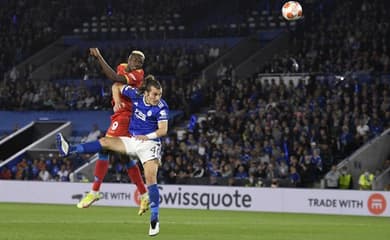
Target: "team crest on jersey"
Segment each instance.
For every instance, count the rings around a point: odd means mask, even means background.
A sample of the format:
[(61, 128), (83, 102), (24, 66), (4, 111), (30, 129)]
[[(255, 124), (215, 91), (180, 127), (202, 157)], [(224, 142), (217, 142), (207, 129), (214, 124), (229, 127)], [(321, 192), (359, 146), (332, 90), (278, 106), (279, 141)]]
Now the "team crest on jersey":
[(147, 115), (149, 118), (152, 114), (152, 111), (150, 109), (147, 113)]
[(135, 111), (135, 116), (140, 119), (144, 121), (146, 120), (146, 115), (139, 110), (137, 108)]

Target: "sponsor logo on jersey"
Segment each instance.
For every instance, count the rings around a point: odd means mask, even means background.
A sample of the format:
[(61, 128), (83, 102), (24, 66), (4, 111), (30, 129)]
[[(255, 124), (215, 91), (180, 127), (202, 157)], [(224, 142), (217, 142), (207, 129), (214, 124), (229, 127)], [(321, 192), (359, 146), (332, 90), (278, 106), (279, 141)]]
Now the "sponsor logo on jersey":
[(146, 115), (143, 113), (138, 109), (136, 109), (135, 112), (135, 116), (139, 119), (143, 120), (144, 122), (146, 119)]

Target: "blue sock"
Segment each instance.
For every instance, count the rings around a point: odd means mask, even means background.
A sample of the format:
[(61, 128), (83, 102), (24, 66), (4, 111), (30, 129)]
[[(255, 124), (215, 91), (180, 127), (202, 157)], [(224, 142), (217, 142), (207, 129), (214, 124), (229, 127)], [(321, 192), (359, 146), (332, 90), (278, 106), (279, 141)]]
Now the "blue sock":
[(157, 183), (152, 185), (148, 186), (148, 190), (150, 203), (151, 215), (151, 222), (154, 221), (158, 221), (159, 211), (159, 191)]
[(70, 146), (69, 151), (71, 153), (93, 153), (100, 152), (102, 149), (102, 147), (99, 141), (97, 140), (98, 141), (89, 142), (81, 144)]

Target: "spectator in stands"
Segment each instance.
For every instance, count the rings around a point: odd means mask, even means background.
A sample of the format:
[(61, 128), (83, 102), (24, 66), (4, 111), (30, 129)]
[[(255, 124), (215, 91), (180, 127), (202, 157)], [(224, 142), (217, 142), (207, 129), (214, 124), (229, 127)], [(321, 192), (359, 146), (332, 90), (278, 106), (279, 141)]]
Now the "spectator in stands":
[(39, 179), (42, 181), (49, 181), (52, 177), (48, 171), (47, 170), (45, 164), (40, 171), (39, 174)]
[(373, 174), (366, 170), (366, 171), (362, 173), (359, 177), (359, 189), (362, 190), (371, 190), (372, 188), (372, 184), (375, 178), (374, 174)]
[(249, 177), (248, 174), (248, 173), (243, 165), (239, 165), (234, 176), (235, 178), (240, 179), (245, 179)]
[(278, 171), (278, 176), (282, 179), (286, 179), (288, 177), (289, 173), (288, 166), (286, 162), (284, 161), (280, 161), (280, 163), (277, 167)]
[(217, 79), (221, 79), (222, 80), (226, 79), (227, 75), (227, 70), (228, 70), (226, 66), (224, 65), (226, 64), (221, 63), (217, 69), (216, 75)]
[(12, 179), (12, 174), (10, 170), (10, 169), (7, 168), (7, 166), (4, 166), (1, 170), (0, 175), (0, 179), (4, 180), (8, 180)]
[(316, 178), (317, 171), (315, 166), (311, 161), (311, 156), (309, 155), (305, 155), (303, 156), (304, 160), (301, 164), (300, 162), (301, 171), (300, 172), (302, 184), (303, 187), (311, 187), (317, 177)]
[(352, 134), (350, 131), (348, 126), (347, 125), (343, 125), (342, 130), (342, 132), (339, 138), (340, 144), (340, 149), (344, 156), (348, 155), (351, 151), (353, 147), (353, 141)]
[(9, 77), (12, 83), (16, 83), (20, 76), (20, 72), (17, 70), (15, 66), (13, 66), (9, 74)]
[(66, 165), (64, 164), (62, 164), (60, 169), (57, 173), (58, 177), (59, 177), (59, 181), (66, 182), (64, 181), (69, 181), (69, 173), (67, 169), (66, 170)]
[(353, 187), (353, 181), (352, 176), (350, 172), (348, 172), (348, 170), (346, 166), (343, 166), (341, 172), (339, 179), (339, 188), (342, 189), (352, 189)]
[(27, 179), (28, 175), (28, 165), (27, 160), (28, 159), (24, 158), (17, 164), (17, 171), (15, 175), (15, 179), (20, 180), (22, 180)]
[(101, 136), (102, 134), (99, 128), (98, 124), (94, 123), (92, 127), (92, 129), (88, 134), (88, 135), (81, 139), (81, 142), (87, 142), (94, 141), (98, 140)]
[(176, 182), (176, 174), (174, 170), (175, 166), (175, 162), (172, 154), (166, 154), (165, 157), (164, 161), (162, 161), (161, 173), (160, 173), (162, 176), (162, 180), (161, 178), (162, 183), (169, 184), (175, 184)]
[(313, 143), (311, 144), (313, 149), (312, 151), (312, 153), (313, 151), (311, 160), (312, 164), (316, 167), (316, 175), (319, 176), (320, 176), (323, 170), (323, 166), (322, 159), (320, 153), (320, 149), (316, 147), (316, 145), (317, 144)]
[(325, 180), (325, 187), (328, 188), (332, 189), (336, 189), (340, 186), (338, 186), (339, 182), (340, 174), (338, 170), (336, 165), (333, 165), (330, 171), (326, 174), (324, 178)]
[(359, 142), (366, 142), (368, 138), (368, 136), (370, 129), (368, 125), (367, 124), (364, 119), (360, 119), (356, 121), (358, 121), (358, 124), (356, 124), (356, 137)]
[(290, 186), (295, 187), (299, 187), (301, 182), (301, 178), (295, 167), (291, 166), (290, 169), (290, 173), (289, 178), (290, 182)]
[(203, 166), (203, 160), (199, 158), (198, 161), (195, 162), (194, 165), (193, 177), (196, 178), (200, 178), (204, 177), (205, 171), (204, 167)]
[(267, 182), (271, 182), (275, 179), (278, 179), (279, 177), (278, 170), (274, 168), (274, 164), (273, 163), (269, 163), (266, 171), (267, 176), (266, 177)]

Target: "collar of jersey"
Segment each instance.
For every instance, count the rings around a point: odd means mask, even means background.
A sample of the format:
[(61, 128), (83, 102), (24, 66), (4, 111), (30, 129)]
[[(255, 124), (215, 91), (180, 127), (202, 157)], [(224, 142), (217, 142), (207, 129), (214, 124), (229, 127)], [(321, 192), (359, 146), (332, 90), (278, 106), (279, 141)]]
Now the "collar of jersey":
[(144, 94), (143, 99), (143, 101), (146, 107), (147, 106), (152, 106), (150, 104), (146, 103), (146, 98)]

